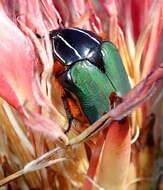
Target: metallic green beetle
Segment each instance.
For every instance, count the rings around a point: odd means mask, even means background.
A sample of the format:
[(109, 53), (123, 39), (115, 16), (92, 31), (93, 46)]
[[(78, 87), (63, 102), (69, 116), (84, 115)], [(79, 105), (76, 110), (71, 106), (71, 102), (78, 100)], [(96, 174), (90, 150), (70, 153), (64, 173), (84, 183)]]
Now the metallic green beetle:
[(99, 119), (103, 114), (111, 109), (110, 101), (109, 96), (112, 92), (116, 92), (119, 95), (123, 95), (127, 93), (130, 89), (130, 84), (120, 56), (118, 51), (114, 45), (110, 42), (104, 41), (98, 36), (91, 31), (75, 28), (67, 28), (50, 31), (50, 37), (51, 39), (54, 58), (60, 61), (67, 68), (62, 72), (60, 72), (57, 76), (60, 82), (64, 89), (70, 92), (75, 95), (78, 99), (80, 103), (81, 108), (84, 114), (87, 118), (90, 123), (92, 123)]

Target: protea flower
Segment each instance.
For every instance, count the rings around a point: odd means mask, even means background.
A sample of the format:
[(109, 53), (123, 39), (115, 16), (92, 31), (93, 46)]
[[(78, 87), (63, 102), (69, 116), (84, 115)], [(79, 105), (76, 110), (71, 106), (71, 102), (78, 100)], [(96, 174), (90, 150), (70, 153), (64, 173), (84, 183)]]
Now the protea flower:
[[(0, 109), (1, 129), (1, 138), (0, 142), (1, 150), (0, 156), (1, 164), (0, 175), (2, 179), (0, 184), (9, 183), (5, 188), (16, 189), (88, 189), (122, 190), (129, 189), (147, 189), (151, 187), (161, 189), (162, 185), (161, 175), (162, 171), (160, 162), (162, 153), (161, 118), (162, 110), (161, 103), (162, 91), (160, 82), (163, 78), (163, 67), (161, 51), (162, 44), (161, 39), (161, 34), (163, 27), (163, 0), (127, 1), (120, 0), (96, 1), (76, 0), (64, 1), (29, 0), (25, 1), (14, 0), (0, 2), (0, 36), (1, 40), (0, 47), (0, 62), (1, 66), (0, 77), (0, 89), (1, 105)], [(93, 125), (84, 127), (78, 122), (72, 128), (67, 135), (63, 132), (68, 123), (61, 99), (61, 91), (53, 74), (53, 68), (54, 64), (51, 44), (49, 38), (49, 30), (58, 29), (62, 21), (66, 27), (76, 27), (90, 30), (102, 37), (114, 43), (117, 47), (120, 53), (131, 84), (133, 89), (124, 97), (122, 103), (107, 113)], [(9, 181), (19, 176), (23, 176), (13, 181)], [(44, 37), (39, 39), (36, 34)], [(52, 160), (51, 155), (56, 155)], [(26, 174), (32, 171), (36, 172)]]

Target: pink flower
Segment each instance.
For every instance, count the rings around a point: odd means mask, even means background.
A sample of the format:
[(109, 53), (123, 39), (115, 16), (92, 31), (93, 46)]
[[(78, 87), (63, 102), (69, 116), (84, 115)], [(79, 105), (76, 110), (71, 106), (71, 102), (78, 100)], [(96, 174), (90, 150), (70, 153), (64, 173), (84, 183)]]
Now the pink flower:
[[(0, 75), (0, 97), (13, 107), (14, 107), (19, 115), (16, 119), (21, 118), (23, 124), (19, 124), (22, 129), (24, 124), (32, 129), (32, 134), (29, 128), (23, 129), (30, 134), (30, 140), (32, 140), (32, 150), (29, 154), (38, 156), (46, 151), (53, 148), (54, 144), (54, 140), (71, 145), (70, 148), (65, 150), (65, 155), (74, 159), (69, 161), (40, 172), (44, 184), (36, 183), (39, 177), (38, 173), (32, 180), (28, 178), (28, 185), (30, 190), (33, 180), (36, 188), (40, 187), (52, 189), (93, 189), (93, 186), (99, 186), (105, 189), (120, 190), (125, 189), (135, 182), (135, 190), (137, 187), (136, 181), (140, 181), (149, 176), (148, 164), (152, 164), (158, 157), (151, 159), (150, 153), (153, 152), (153, 147), (148, 146), (148, 139), (150, 135), (150, 128), (146, 121), (153, 111), (150, 101), (159, 108), (158, 104), (160, 96), (154, 98), (153, 96), (157, 89), (159, 89), (160, 82), (163, 78), (163, 63), (157, 61), (158, 56), (162, 59), (158, 53), (163, 25), (163, 4), (162, 0), (156, 0), (152, 1), (148, 0), (141, 1), (110, 0), (91, 1), (81, 0), (49, 0), (29, 0), (25, 1), (17, 0), (12, 0), (12, 3), (4, 0), (0, 4), (0, 37), (1, 41), (0, 48), (0, 62), (1, 66)], [(130, 81), (133, 88), (127, 95), (123, 97), (123, 102), (103, 116), (102, 118), (84, 130), (80, 124), (73, 128), (68, 135), (70, 140), (62, 131), (67, 126), (64, 108), (61, 99), (62, 91), (57, 87), (57, 82), (53, 75), (53, 58), (51, 50), (51, 44), (48, 38), (48, 31), (59, 28), (59, 22), (63, 22), (66, 27), (77, 27), (90, 30), (96, 33), (102, 37), (113, 42), (119, 50)], [(135, 134), (138, 129), (140, 129), (140, 142), (131, 146), (131, 139)], [(13, 153), (21, 160), (18, 150)], [(36, 34), (43, 36), (43, 39), (37, 39)], [(46, 141), (41, 137), (40, 133), (46, 137)], [(145, 188), (144, 184), (140, 184), (139, 188)], [(19, 163), (20, 168), (26, 163)], [(87, 139), (87, 143), (80, 143)], [(62, 156), (58, 151), (57, 156)], [(157, 140), (161, 137), (157, 134)], [(31, 161), (31, 158), (25, 161), (27, 162)], [(79, 142), (79, 145), (72, 145)], [(90, 138), (91, 135), (96, 137)], [(17, 138), (21, 139), (21, 135)]]

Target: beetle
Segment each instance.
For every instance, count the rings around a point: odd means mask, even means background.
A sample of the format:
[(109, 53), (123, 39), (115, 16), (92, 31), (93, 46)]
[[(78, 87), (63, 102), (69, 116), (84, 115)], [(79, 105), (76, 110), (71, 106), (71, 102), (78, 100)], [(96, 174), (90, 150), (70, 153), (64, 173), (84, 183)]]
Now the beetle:
[(91, 124), (100, 118), (104, 113), (109, 111), (111, 108), (109, 96), (112, 92), (122, 96), (128, 92), (131, 88), (127, 74), (123, 65), (122, 60), (118, 51), (114, 44), (108, 41), (104, 40), (93, 32), (87, 30), (76, 28), (62, 28), (64, 29), (52, 30), (49, 35), (52, 45), (53, 56), (55, 60), (59, 61), (60, 65), (55, 68), (61, 68), (55, 70), (55, 75), (64, 89), (71, 97), (76, 99), (79, 101), (79, 105), (83, 113), (89, 122)]

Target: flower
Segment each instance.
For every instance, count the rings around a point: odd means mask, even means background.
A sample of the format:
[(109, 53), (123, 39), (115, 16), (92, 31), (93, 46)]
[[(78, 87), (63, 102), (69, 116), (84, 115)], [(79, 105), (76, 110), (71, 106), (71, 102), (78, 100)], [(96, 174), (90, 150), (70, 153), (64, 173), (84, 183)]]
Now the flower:
[[(0, 155), (2, 166), (7, 164), (6, 169), (1, 172), (2, 176), (9, 175), (9, 171), (14, 172), (35, 158), (36, 160), (27, 165), (19, 174), (21, 175), (32, 170), (40, 169), (53, 163), (57, 163), (57, 158), (61, 164), (50, 167), (32, 175), (29, 174), (23, 182), (20, 181), (12, 187), (22, 188), (24, 182), (30, 189), (34, 188), (65, 189), (93, 189), (93, 185), (99, 188), (121, 190), (129, 188), (131, 184), (137, 188), (137, 181), (142, 181), (147, 177), (151, 177), (150, 172), (149, 165), (160, 158), (150, 154), (154, 153), (155, 143), (149, 144), (149, 137), (153, 138), (150, 132), (150, 126), (146, 119), (151, 118), (151, 114), (154, 110), (150, 105), (150, 100), (159, 109), (160, 96), (157, 98), (152, 97), (159, 85), (163, 75), (163, 63), (157, 62), (162, 29), (163, 29), (163, 4), (162, 0), (129, 1), (119, 0), (110, 0), (91, 1), (81, 0), (77, 1), (73, 0), (67, 1), (28, 0), (23, 2), (18, 0), (12, 0), (12, 2), (2, 1), (0, 4), (0, 35), (1, 41), (0, 50), (0, 62), (1, 66), (0, 77), (0, 95), (3, 100), (0, 112), (0, 117), (4, 127), (1, 129), (2, 133), (2, 139), (7, 139), (7, 145), (5, 144), (1, 155)], [(51, 44), (48, 37), (48, 31), (59, 28), (62, 21), (66, 27), (78, 27), (92, 31), (115, 44), (119, 50), (133, 90), (123, 97), (123, 101), (116, 107), (108, 112), (99, 120), (92, 125), (86, 128), (82, 127), (78, 122), (77, 126), (72, 128), (68, 135), (63, 134), (63, 130), (67, 126), (65, 110), (61, 100), (62, 90), (57, 81), (53, 75), (53, 57), (51, 49)], [(54, 151), (37, 159), (40, 155), (57, 146), (58, 143), (64, 145), (62, 152), (55, 150), (56, 162), (49, 162), (50, 156)], [(138, 129), (140, 129), (140, 137), (138, 141), (131, 146), (131, 139), (135, 134)], [(138, 186), (143, 189), (152, 183), (143, 183)], [(8, 148), (8, 144), (11, 144), (11, 152)], [(132, 110), (141, 105), (136, 111)], [(41, 38), (36, 38), (37, 33)], [(127, 116), (132, 112), (131, 117)], [(63, 159), (59, 158), (64, 155)], [(86, 143), (81, 143), (86, 140)]]

